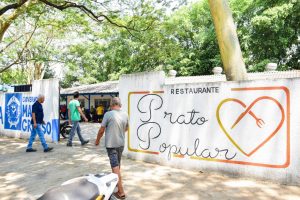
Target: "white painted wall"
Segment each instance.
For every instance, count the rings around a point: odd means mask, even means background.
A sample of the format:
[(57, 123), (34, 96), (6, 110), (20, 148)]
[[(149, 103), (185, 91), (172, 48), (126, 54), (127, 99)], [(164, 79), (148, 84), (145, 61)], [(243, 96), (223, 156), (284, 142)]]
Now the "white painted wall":
[[(43, 103), (44, 117), (45, 124), (43, 128), (45, 135), (46, 140), (55, 142), (58, 141), (59, 127), (59, 79), (49, 79), (47, 80), (39, 80), (33, 81), (32, 86), (32, 92), (14, 93), (0, 93), (0, 134), (5, 135), (10, 137), (21, 138), (29, 138), (32, 127), (31, 124), (31, 108), (33, 104), (36, 100), (38, 95), (41, 94), (45, 95), (45, 102)], [(15, 97), (17, 100), (15, 101), (18, 106), (15, 108), (10, 107), (10, 100)]]
[[(286, 79), (233, 82), (203, 83), (164, 85), (165, 77), (164, 72), (151, 72), (122, 76), (119, 83), (120, 95), (123, 105), (123, 109), (129, 113), (130, 128), (126, 140), (125, 155), (132, 158), (187, 169), (228, 172), (235, 175), (250, 176), (291, 184), (300, 184), (300, 157), (298, 152), (300, 131), (299, 105), (300, 99), (299, 88), (300, 78)], [(233, 123), (238, 122), (233, 128)]]

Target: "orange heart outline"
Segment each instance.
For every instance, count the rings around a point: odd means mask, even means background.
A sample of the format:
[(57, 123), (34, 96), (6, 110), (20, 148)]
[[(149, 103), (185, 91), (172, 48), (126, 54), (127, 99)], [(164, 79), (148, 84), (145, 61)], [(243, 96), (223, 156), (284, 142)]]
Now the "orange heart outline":
[(283, 106), (275, 99), (271, 97), (267, 96), (263, 96), (254, 100), (247, 109), (247, 110), (251, 110), (252, 107), (259, 101), (266, 99), (270, 100), (276, 103), (276, 104), (279, 108), (281, 112), (282, 117), (280, 122), (274, 131), (261, 143), (256, 147), (249, 153), (246, 153), (229, 134), (224, 127), (220, 118), (220, 110), (223, 105), (224, 104), (231, 101), (236, 102), (243, 106), (245, 108), (247, 107), (241, 100), (233, 98), (229, 98), (222, 100), (219, 104), (217, 108), (216, 115), (218, 123), (221, 128), (221, 129), (232, 143), (233, 143), (235, 147), (245, 155), (249, 157), (257, 151), (263, 146), (279, 131), (282, 126), (285, 119), (284, 110)]

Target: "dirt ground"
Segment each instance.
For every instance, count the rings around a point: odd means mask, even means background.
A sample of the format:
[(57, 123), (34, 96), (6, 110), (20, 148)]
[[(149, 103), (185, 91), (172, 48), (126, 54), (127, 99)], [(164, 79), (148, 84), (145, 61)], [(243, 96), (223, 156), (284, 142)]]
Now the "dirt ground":
[[(81, 124), (85, 138), (90, 139), (90, 143), (83, 147), (79, 144), (77, 136), (75, 138), (74, 147), (66, 147), (66, 141), (62, 140), (57, 144), (48, 144), (56, 149), (50, 153), (44, 153), (39, 142), (34, 143), (34, 147), (39, 151), (32, 153), (24, 153), (28, 141), (25, 140), (0, 137), (0, 200), (17, 199), (36, 199), (51, 187), (58, 186), (63, 182), (72, 178), (91, 173), (110, 172), (110, 167), (102, 139), (100, 146), (94, 147), (94, 141), (99, 125), (91, 124)], [(266, 200), (270, 199), (289, 200), (300, 199), (300, 187), (283, 185), (269, 182), (264, 182), (251, 179), (236, 178), (224, 175), (214, 173), (190, 171), (136, 161), (122, 157), (122, 172), (125, 191), (127, 195), (127, 200), (167, 200), (171, 199), (194, 200), (226, 200), (247, 199)]]

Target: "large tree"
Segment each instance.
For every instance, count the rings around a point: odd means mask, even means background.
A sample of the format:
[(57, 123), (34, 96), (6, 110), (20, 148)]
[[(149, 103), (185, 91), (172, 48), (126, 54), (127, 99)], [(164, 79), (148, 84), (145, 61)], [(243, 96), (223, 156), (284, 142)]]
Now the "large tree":
[(246, 59), (246, 62), (250, 71), (263, 71), (266, 63), (270, 62), (274, 62), (278, 64), (279, 70), (300, 69), (299, 64), (300, 56), (299, 49), (300, 45), (299, 41), (300, 35), (299, 36), (300, 18), (300, 2), (292, 0), (231, 0), (231, 6), (233, 10), (237, 25), (238, 32), (241, 42), (242, 50)]
[(75, 9), (85, 14), (94, 20), (100, 23), (107, 21), (112, 24), (116, 26), (125, 28), (129, 30), (134, 30), (134, 26), (126, 25), (127, 24), (118, 23), (115, 19), (116, 13), (121, 11), (113, 10), (108, 10), (107, 7), (112, 3), (117, 3), (117, 1), (96, 1), (88, 0), (76, 1), (52, 0), (5, 0), (1, 3), (4, 4), (2, 8), (0, 8), (0, 41), (2, 40), (5, 33), (10, 26), (14, 21), (16, 19), (21, 15), (28, 12), (32, 9), (34, 9), (38, 6), (46, 6), (52, 9), (56, 9), (62, 11), (66, 10)]
[[(55, 64), (55, 61), (63, 62), (61, 59), (65, 54), (64, 50), (68, 50), (68, 46), (74, 43), (69, 40), (81, 40), (81, 42), (87, 42), (90, 37), (90, 32), (102, 32), (102, 26), (121, 28), (134, 38), (140, 31), (146, 31), (152, 27), (159, 16), (155, 15), (160, 11), (169, 7), (175, 9), (187, 1), (184, 0), (166, 0), (162, 1), (146, 0), (141, 1), (129, 0), (85, 0), (75, 1), (49, 0), (4, 0), (0, 2), (0, 50), (2, 55), (0, 59), (1, 64), (0, 73), (2, 73), (14, 66), (21, 66), (25, 64), (28, 69), (32, 69), (33, 79), (42, 78), (47, 66)], [(14, 34), (19, 28), (24, 29), (20, 23), (23, 19), (30, 24), (38, 23), (32, 30), (25, 30), (22, 34)], [(46, 31), (53, 33), (52, 29), (61, 34), (59, 35), (54, 35), (49, 42), (48, 36), (43, 40), (41, 32), (45, 33)], [(63, 52), (58, 52), (54, 44), (60, 42), (66, 45), (59, 45)], [(101, 40), (101, 34), (95, 34), (97, 38)], [(148, 7), (154, 8), (158, 5), (159, 9), (148, 9)], [(34, 22), (38, 19), (43, 22)], [(70, 32), (65, 35), (66, 31)], [(55, 56), (53, 52), (57, 52)]]
[[(106, 41), (105, 43), (89, 41), (88, 45), (82, 44), (73, 45), (68, 54), (73, 56), (71, 62), (67, 61), (71, 70), (69, 71), (66, 79), (69, 86), (74, 80), (83, 83), (93, 83), (98, 81), (113, 80), (117, 79), (122, 74), (142, 71), (161, 70), (167, 71), (171, 69), (177, 70), (178, 76), (201, 75), (205, 75), (212, 74), (213, 67), (218, 66), (222, 66), (222, 63), (215, 30), (211, 15), (208, 1), (200, 1), (184, 7), (168, 15), (162, 13), (158, 13), (161, 20), (154, 27), (146, 32), (142, 32), (133, 36), (121, 29), (114, 29), (107, 27), (102, 30), (101, 38)], [(256, 28), (254, 23), (257, 18), (267, 10), (275, 9), (276, 3), (268, 5), (258, 1), (250, 0), (230, 0), (230, 6), (232, 9), (245, 62), (248, 71), (263, 71), (266, 63), (272, 61), (272, 55), (275, 55), (276, 51), (268, 51), (268, 55), (264, 55), (268, 45), (272, 44), (271, 48), (280, 49), (289, 53), (282, 58), (292, 61), (299, 60), (299, 54), (295, 54), (299, 50), (297, 41), (294, 39), (300, 33), (288, 34), (281, 33), (278, 38), (269, 38), (268, 31), (265, 32), (259, 28), (261, 36), (254, 34), (253, 30), (257, 30), (262, 24)], [(294, 18), (285, 18), (281, 24), (274, 20), (274, 27), (281, 26), (282, 31), (289, 24), (293, 24), (294, 30), (299, 32), (299, 27), (295, 26), (300, 22), (298, 14), (292, 13), (296, 11), (296, 2), (293, 2), (294, 11), (285, 14)], [(285, 68), (297, 69), (300, 64), (285, 63), (279, 62), (279, 69), (287, 69)], [(277, 46), (276, 40), (281, 40), (286, 42), (287, 46), (292, 46), (292, 48), (287, 48), (283, 46)], [(79, 71), (79, 75), (71, 75)], [(269, 42), (263, 43), (262, 38)]]
[[(0, 46), (0, 67), (7, 66), (17, 60), (20, 54), (20, 61), (27, 62), (26, 66), (33, 66), (34, 62), (41, 63), (45, 66), (55, 66), (60, 63), (64, 67), (66, 74), (64, 81), (65, 86), (69, 86), (76, 82), (83, 84), (109, 80), (116, 80), (122, 74), (143, 71), (176, 69), (179, 76), (200, 75), (211, 74), (212, 67), (223, 66), (208, 1), (199, 1), (172, 11), (168, 5), (158, 6), (156, 1), (127, 1), (123, 0), (122, 5), (128, 7), (121, 12), (115, 13), (112, 17), (116, 23), (126, 25), (136, 30), (143, 30), (149, 27), (146, 31), (134, 31), (114, 26), (108, 21), (103, 21), (99, 27), (99, 21), (93, 20), (77, 8), (68, 9), (61, 11), (45, 4), (36, 4), (24, 13), (22, 18), (16, 18), (8, 30)], [(300, 13), (298, 1), (268, 0), (229, 0), (238, 34), (244, 59), (248, 71), (263, 71), (266, 62), (278, 62), (280, 70), (293, 69), (299, 68), (299, 31)], [(100, 8), (93, 7), (88, 4), (83, 4), (95, 11)], [(84, 0), (75, 2), (81, 3), (89, 1)], [(45, 38), (52, 38), (49, 43)], [(22, 51), (26, 43), (27, 47)], [(37, 27), (34, 32), (35, 23)], [(163, 3), (168, 1), (159, 1)], [(5, 51), (1, 52), (4, 47)], [(112, 10), (111, 6), (108, 10)]]

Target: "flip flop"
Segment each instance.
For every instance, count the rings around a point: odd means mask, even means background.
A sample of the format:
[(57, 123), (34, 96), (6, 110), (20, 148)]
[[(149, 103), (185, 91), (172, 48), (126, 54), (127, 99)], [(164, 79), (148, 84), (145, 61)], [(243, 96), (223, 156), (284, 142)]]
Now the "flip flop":
[(126, 195), (124, 195), (120, 196), (118, 193), (114, 193), (114, 196), (118, 199), (125, 199), (126, 197)]

